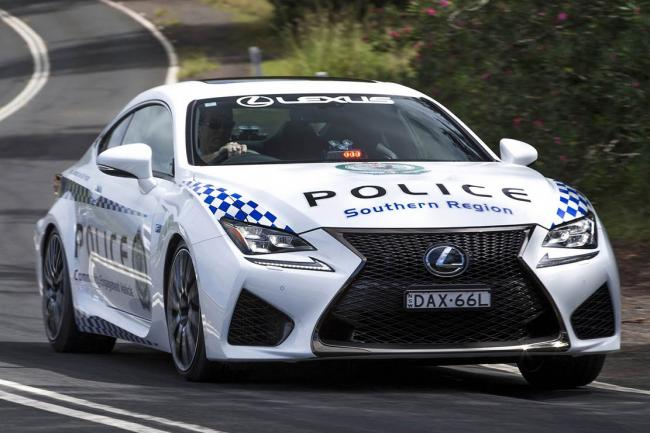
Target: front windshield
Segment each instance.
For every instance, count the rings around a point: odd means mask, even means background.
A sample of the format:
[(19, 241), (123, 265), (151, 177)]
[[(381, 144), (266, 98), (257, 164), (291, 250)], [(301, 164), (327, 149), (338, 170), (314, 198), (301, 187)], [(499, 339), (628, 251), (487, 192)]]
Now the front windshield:
[(399, 96), (321, 94), (316, 95), (260, 95), (220, 98), (198, 101), (195, 105), (193, 120), (192, 160), (198, 165), (245, 164), (346, 161), (491, 161), (490, 155), (454, 122), (428, 100)]

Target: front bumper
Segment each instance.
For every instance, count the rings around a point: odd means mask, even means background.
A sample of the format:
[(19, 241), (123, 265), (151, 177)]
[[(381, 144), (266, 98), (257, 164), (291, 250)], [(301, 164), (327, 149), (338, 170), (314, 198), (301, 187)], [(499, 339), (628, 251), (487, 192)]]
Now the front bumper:
[[(551, 354), (564, 353), (575, 354), (600, 353), (618, 350), (620, 346), (620, 293), (618, 275), (614, 257), (606, 235), (599, 224), (599, 239), (598, 256), (580, 262), (538, 269), (537, 264), (545, 254), (554, 257), (585, 252), (540, 247), (548, 230), (538, 226), (533, 227), (519, 259), (543, 288), (554, 309), (559, 326), (557, 335), (543, 338), (498, 342), (423, 346), (385, 345), (325, 344), (316, 332), (319, 322), (328, 308), (363, 265), (363, 259), (325, 230), (314, 230), (301, 236), (317, 247), (319, 251), (292, 253), (290, 259), (308, 261), (313, 257), (330, 265), (336, 272), (327, 272), (281, 269), (257, 265), (249, 262), (225, 238), (213, 239), (192, 245), (194, 257), (219, 257), (218, 261), (198, 259), (197, 263), (208, 358), (216, 360), (296, 360), (320, 357), (457, 358), (474, 358), (479, 359), (516, 357), (526, 354)], [(233, 345), (228, 342), (228, 334), (235, 307), (241, 293), (244, 289), (273, 306), (291, 319), (292, 324), (289, 334), (277, 346), (255, 346)], [(606, 284), (609, 289), (615, 318), (615, 334), (609, 337), (592, 339), (578, 339), (571, 323), (571, 314), (600, 287)], [(276, 258), (286, 260), (287, 254), (279, 254)], [(272, 254), (264, 257), (272, 260)], [(218, 250), (215, 255), (215, 242)]]

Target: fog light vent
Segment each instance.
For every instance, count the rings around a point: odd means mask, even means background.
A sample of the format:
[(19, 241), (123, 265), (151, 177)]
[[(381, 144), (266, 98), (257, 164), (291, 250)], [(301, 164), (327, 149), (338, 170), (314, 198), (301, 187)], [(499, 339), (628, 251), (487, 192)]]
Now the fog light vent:
[(280, 344), (286, 339), (293, 329), (294, 325), (293, 321), (285, 314), (247, 290), (243, 289), (237, 302), (230, 325), (228, 337), (228, 343), (232, 345), (257, 346), (276, 346)]
[(607, 284), (604, 284), (597, 290), (575, 310), (571, 317), (571, 323), (577, 337), (581, 339), (590, 339), (608, 337), (615, 335), (615, 319), (612, 301)]

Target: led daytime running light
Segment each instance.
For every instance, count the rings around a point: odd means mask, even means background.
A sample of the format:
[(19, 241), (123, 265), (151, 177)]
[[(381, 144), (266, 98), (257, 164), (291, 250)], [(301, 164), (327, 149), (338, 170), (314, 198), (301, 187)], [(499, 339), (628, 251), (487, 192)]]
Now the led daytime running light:
[(595, 251), (590, 253), (572, 256), (556, 258), (549, 258), (548, 254), (545, 254), (540, 260), (536, 267), (541, 268), (556, 266), (566, 264), (574, 263), (590, 259), (598, 255), (599, 251)]
[(247, 260), (253, 263), (263, 266), (276, 267), (281, 268), (301, 270), (324, 271), (329, 272), (333, 272), (333, 269), (328, 265), (316, 259), (310, 257), (311, 262), (306, 262), (288, 261), (276, 260), (262, 259), (246, 257)]

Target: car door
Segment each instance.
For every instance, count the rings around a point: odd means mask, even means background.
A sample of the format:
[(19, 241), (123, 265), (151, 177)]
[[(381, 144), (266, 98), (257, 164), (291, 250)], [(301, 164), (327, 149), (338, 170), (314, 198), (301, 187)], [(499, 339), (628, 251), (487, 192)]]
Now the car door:
[(163, 207), (159, 205), (161, 199), (173, 186), (173, 125), (171, 111), (162, 103), (150, 103), (135, 110), (125, 120), (128, 124), (119, 144), (145, 143), (152, 148), (152, 168), (157, 186), (147, 193), (142, 191), (136, 178), (98, 167), (98, 183), (96, 190), (100, 195), (93, 217), (99, 233), (96, 240), (100, 254), (95, 254), (90, 261), (90, 273), (93, 277), (96, 293), (109, 307), (146, 320), (151, 320), (152, 297), (151, 252), (158, 237), (153, 225), (162, 218)]
[[(96, 289), (103, 276), (92, 271), (102, 270), (97, 265), (99, 256), (109, 261), (112, 254), (108, 248), (104, 246), (104, 237), (111, 241), (110, 234), (105, 234), (101, 227), (101, 205), (106, 201), (102, 199), (100, 181), (101, 174), (92, 161), (72, 171), (61, 179), (61, 188), (64, 194), (69, 194), (74, 200), (76, 211), (75, 241), (74, 256), (77, 262), (77, 267), (73, 273), (73, 281), (83, 293), (89, 295), (91, 299), (101, 300), (101, 294)], [(112, 127), (99, 139), (98, 148), (98, 153), (121, 144), (123, 137), (133, 115), (129, 114), (116, 121)]]

